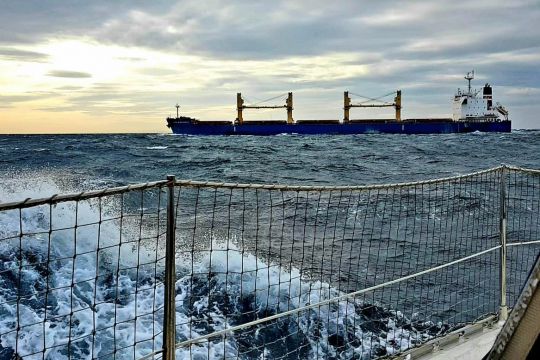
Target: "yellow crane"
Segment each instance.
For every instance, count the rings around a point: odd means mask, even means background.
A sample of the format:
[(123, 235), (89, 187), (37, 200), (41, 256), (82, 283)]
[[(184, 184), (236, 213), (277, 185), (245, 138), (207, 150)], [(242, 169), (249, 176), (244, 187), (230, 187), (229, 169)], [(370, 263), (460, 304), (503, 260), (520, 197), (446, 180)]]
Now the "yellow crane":
[[(243, 114), (243, 109), (270, 109), (287, 108), (287, 124), (293, 124), (293, 118), (292, 114), (293, 108), (293, 96), (292, 92), (288, 92), (287, 98), (285, 100), (285, 105), (244, 105), (244, 100), (242, 97), (241, 93), (237, 93), (237, 115), (236, 122), (240, 125), (244, 123)], [(259, 102), (261, 103), (283, 96), (281, 95)]]
[(378, 98), (372, 98), (366, 97), (359, 95), (358, 96), (368, 99), (368, 101), (380, 101), (381, 98), (391, 95), (395, 93), (394, 101), (393, 103), (371, 104), (362, 103), (358, 104), (352, 104), (351, 99), (349, 96), (349, 91), (344, 91), (344, 116), (343, 121), (346, 123), (350, 121), (350, 108), (368, 108), (391, 107), (395, 108), (395, 121), (401, 121), (401, 90), (396, 91), (382, 96)]

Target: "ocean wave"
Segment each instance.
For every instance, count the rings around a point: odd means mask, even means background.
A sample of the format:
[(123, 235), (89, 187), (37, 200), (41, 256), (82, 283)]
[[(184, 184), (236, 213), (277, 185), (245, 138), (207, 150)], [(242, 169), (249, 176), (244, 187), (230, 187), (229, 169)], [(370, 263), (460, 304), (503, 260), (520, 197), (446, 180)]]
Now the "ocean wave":
[[(96, 200), (25, 209), (0, 212), (0, 284), (0, 358), (12, 358), (17, 354), (26, 358), (66, 359), (71, 358), (88, 359), (114, 353), (120, 359), (138, 358), (160, 347), (163, 316), (163, 268), (158, 260), (162, 255), (162, 250), (155, 241), (141, 241), (150, 238), (155, 229), (141, 226), (134, 217), (127, 216), (125, 205), (114, 201)], [(181, 341), (343, 295), (341, 291), (324, 282), (306, 279), (297, 268), (287, 268), (258, 258), (235, 245), (235, 239), (222, 239), (210, 236), (211, 251), (183, 252), (177, 257), (176, 305), (177, 341)], [(176, 355), (181, 359), (189, 356), (207, 358), (239, 357), (244, 359), (275, 358), (290, 356), (297, 358), (369, 358), (398, 352), (431, 338), (442, 329), (440, 325), (408, 319), (400, 312), (378, 304), (352, 299), (337, 301), (239, 331), (189, 348), (178, 349)], [(21, 225), (25, 235), (21, 239)]]

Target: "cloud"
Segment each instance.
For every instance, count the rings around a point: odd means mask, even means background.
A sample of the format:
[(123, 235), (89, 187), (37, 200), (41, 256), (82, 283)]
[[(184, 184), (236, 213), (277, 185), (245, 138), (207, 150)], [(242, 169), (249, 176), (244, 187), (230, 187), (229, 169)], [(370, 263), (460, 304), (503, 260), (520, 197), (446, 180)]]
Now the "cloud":
[(5, 107), (10, 107), (22, 103), (35, 101), (52, 98), (58, 96), (58, 94), (54, 92), (45, 91), (41, 92), (27, 92), (20, 94), (0, 95), (0, 106)]
[[(51, 89), (63, 93), (63, 105), (51, 108), (99, 113), (168, 111), (168, 106), (180, 101), (198, 111), (197, 117), (220, 117), (215, 109), (234, 108), (234, 94), (239, 90), (248, 97), (266, 98), (291, 90), (301, 105), (295, 107), (295, 117), (331, 117), (339, 108), (343, 89), (374, 96), (402, 88), (407, 113), (415, 106), (429, 103), (447, 114), (451, 112), (449, 102), (456, 87), (465, 85), (462, 74), (474, 68), (477, 73), (474, 84), (493, 83), (496, 98), (509, 108), (522, 107), (535, 96), (540, 88), (540, 29), (537, 25), (540, 7), (537, 0), (521, 0), (506, 2), (456, 0), (452, 3), (445, 1), (351, 1), (329, 2), (325, 0), (256, 2), (249, 0), (226, 2), (216, 0), (148, 1), (139, 0), (110, 2), (103, 0), (78, 3), (76, 7), (68, 0), (49, 2), (31, 1), (3, 3), (0, 15), (0, 45), (0, 61), (5, 60), (3, 70), (14, 74), (11, 79), (25, 79), (19, 83), (3, 80), (12, 90), (3, 93), (25, 92), (24, 81), (33, 89), (51, 83)], [(62, 78), (86, 79), (77, 90), (62, 87), (65, 83)], [(67, 40), (71, 41), (70, 46), (54, 46)]]
[(4, 47), (0, 47), (0, 59), (15, 61), (24, 61), (39, 62), (43, 62), (47, 60), (48, 56), (49, 55), (38, 52), (33, 51), (21, 50), (16, 48)]
[(37, 98), (33, 96), (23, 95), (0, 95), (0, 103), (4, 104), (8, 104), (15, 103), (31, 101), (36, 99)]
[(138, 70), (138, 73), (145, 75), (154, 76), (161, 76), (176, 75), (179, 71), (175, 69), (159, 68), (142, 68)]
[(105, 0), (87, 1), (58, 0), (54, 1), (29, 0), (27, 1), (2, 1), (0, 15), (0, 43), (11, 44), (28, 44), (37, 43), (53, 36), (82, 36), (92, 30), (98, 28), (108, 19), (128, 11), (132, 8), (143, 7), (148, 11), (164, 12), (170, 6), (168, 0), (147, 1), (143, 0), (121, 1), (109, 1)]
[(60, 70), (51, 70), (47, 75), (52, 77), (69, 78), (89, 78), (93, 76), (90, 73), (74, 71)]
[(140, 7), (104, 21), (103, 26), (93, 30), (92, 35), (101, 41), (132, 46), (142, 46), (160, 50), (229, 59), (246, 60), (282, 58), (292, 56), (310, 56), (336, 52), (375, 52), (384, 57), (401, 58), (411, 56), (418, 58), (428, 53), (435, 57), (458, 58), (469, 52), (501, 51), (510, 48), (520, 50), (537, 44), (540, 33), (535, 24), (540, 12), (539, 6), (529, 2), (495, 5), (490, 2), (471, 3), (467, 1), (447, 2), (400, 1), (376, 2), (358, 1), (340, 2), (339, 6), (323, 1), (300, 2), (278, 1), (270, 3), (246, 1), (239, 1), (226, 3), (210, 0), (204, 3), (188, 0), (172, 5), (169, 11), (160, 13)]
[(0, 40), (22, 43), (37, 42), (48, 38), (62, 36), (89, 36), (101, 42), (125, 46), (136, 46), (178, 53), (233, 59), (267, 59), (294, 56), (308, 56), (334, 52), (376, 52), (385, 57), (422, 56), (425, 51), (437, 56), (456, 58), (464, 55), (463, 51), (483, 51), (487, 48), (503, 49), (510, 47), (517, 49), (529, 48), (540, 36), (536, 21), (540, 15), (540, 8), (536, 1), (516, 1), (496, 4), (491, 1), (408, 1), (344, 1), (337, 4), (323, 0), (258, 2), (239, 0), (234, 2), (185, 0), (173, 2), (136, 0), (111, 2), (103, 0), (79, 3), (76, 7), (66, 0), (45, 3), (37, 1), (7, 2), (0, 16)]
[(63, 91), (74, 91), (79, 90), (84, 88), (80, 86), (65, 85), (67, 86), (61, 86), (56, 88), (56, 90)]

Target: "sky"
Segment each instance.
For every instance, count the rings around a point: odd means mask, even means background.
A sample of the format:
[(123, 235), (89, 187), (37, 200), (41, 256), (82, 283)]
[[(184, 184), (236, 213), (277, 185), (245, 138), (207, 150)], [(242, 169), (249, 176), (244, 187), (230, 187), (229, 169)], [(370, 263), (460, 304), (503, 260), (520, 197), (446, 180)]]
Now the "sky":
[[(266, 105), (282, 105), (288, 91), (294, 92), (294, 119), (343, 119), (343, 91), (375, 98), (401, 88), (403, 99), (402, 117), (450, 117), (452, 96), (458, 87), (467, 87), (463, 75), (475, 69), (473, 85), (479, 88), (488, 81), (494, 88), (494, 100), (502, 103), (510, 112), (513, 128), (540, 128), (540, 1), (457, 0), (451, 1), (336, 1), (321, 0), (301, 1), (258, 1), (250, 0), (226, 1), (56, 0), (0, 0), (0, 133), (167, 132), (165, 118), (176, 113), (175, 104), (180, 103), (182, 114), (205, 120), (233, 120), (236, 116), (236, 93), (241, 92), (248, 105), (268, 98), (278, 97)], [(393, 116), (392, 108), (379, 109), (352, 109), (351, 118), (389, 118)], [(245, 110), (244, 119), (286, 119), (285, 110)], [(353, 103), (364, 99), (353, 95)]]

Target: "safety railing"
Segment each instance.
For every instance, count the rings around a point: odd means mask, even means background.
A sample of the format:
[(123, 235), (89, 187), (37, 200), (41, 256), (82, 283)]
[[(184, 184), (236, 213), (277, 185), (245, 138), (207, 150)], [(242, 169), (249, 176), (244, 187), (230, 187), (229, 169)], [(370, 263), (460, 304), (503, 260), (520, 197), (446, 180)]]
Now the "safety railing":
[(0, 359), (86, 359), (137, 358), (162, 349), (164, 289), (163, 276), (165, 265), (165, 249), (167, 204), (166, 181), (74, 194), (53, 196), (46, 199), (28, 199), (21, 202), (0, 204)]
[(105, 190), (0, 204), (0, 358), (46, 359), (66, 358), (171, 359), (176, 358), (375, 358), (398, 354), (466, 324), (497, 313), (504, 318), (513, 305), (540, 249), (540, 171), (503, 166), (467, 175), (412, 183), (362, 186), (291, 186), (177, 181), (173, 176), (163, 181)]

